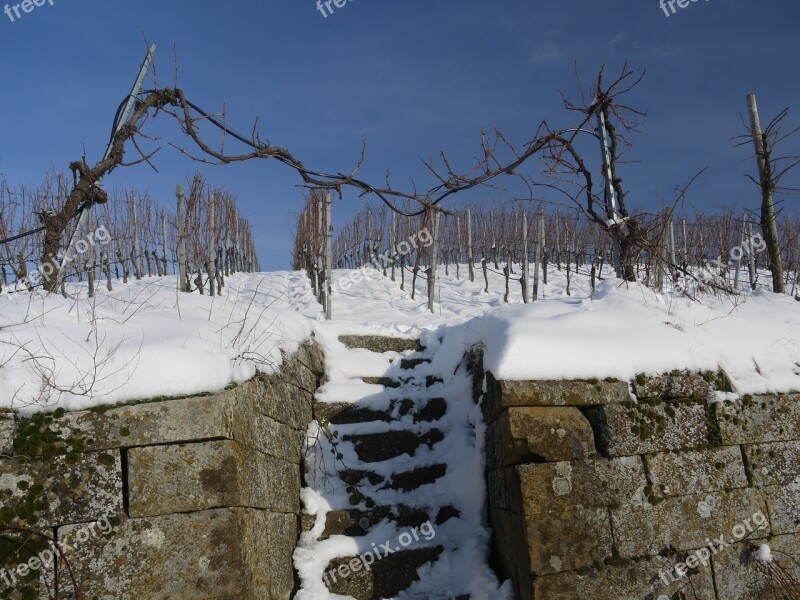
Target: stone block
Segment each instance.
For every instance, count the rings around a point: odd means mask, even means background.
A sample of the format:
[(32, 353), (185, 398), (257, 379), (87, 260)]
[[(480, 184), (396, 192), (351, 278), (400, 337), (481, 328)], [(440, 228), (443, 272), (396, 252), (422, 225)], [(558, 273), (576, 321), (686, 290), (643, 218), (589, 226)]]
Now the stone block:
[[(256, 394), (266, 388), (261, 382), (249, 382), (241, 386), (210, 396), (204, 396), (119, 407), (101, 412), (83, 411), (66, 414), (49, 426), (61, 438), (78, 439), (89, 449), (133, 448), (137, 447), (227, 439), (235, 440), (259, 451), (299, 464), (302, 444), (302, 435), (300, 431), (267, 416), (257, 409), (264, 407), (256, 400)], [(287, 414), (293, 410), (285, 407), (282, 411)], [(288, 397), (283, 403), (291, 402)], [(276, 398), (274, 404), (281, 402)], [(305, 412), (298, 409), (297, 414)], [(303, 430), (309, 421), (303, 424)]]
[(299, 514), (300, 470), (298, 466), (244, 447), (232, 441), (215, 441), (206, 443), (135, 448), (129, 451), (129, 493), (130, 515), (134, 517), (147, 517), (168, 514), (203, 510), (228, 506), (250, 507)]
[(635, 403), (630, 401), (624, 403), (598, 407), (584, 410), (585, 416), (591, 423), (597, 435), (600, 453), (611, 457), (651, 453), (669, 450), (709, 447), (713, 441), (712, 431), (709, 429), (705, 403), (691, 401), (660, 401)]
[(667, 570), (672, 568), (679, 559), (673, 556), (665, 557), (658, 556), (637, 562), (620, 560), (600, 570), (593, 568), (577, 572), (562, 573), (535, 578), (533, 595), (525, 598), (541, 598), (547, 600), (572, 600), (581, 599), (604, 600), (629, 600), (671, 598), (682, 597), (681, 592), (685, 593), (690, 581), (695, 595), (691, 597), (711, 600), (716, 597), (710, 566), (694, 570), (684, 578), (672, 582), (667, 575)]
[(312, 400), (316, 382), (305, 382), (309, 387), (301, 387), (305, 385), (278, 373), (267, 376), (262, 375), (253, 381), (252, 394), (258, 412), (295, 429), (304, 430), (312, 419)]
[(543, 513), (562, 512), (613, 506), (640, 505), (644, 500), (647, 481), (642, 460), (638, 456), (613, 459), (593, 459), (582, 461), (519, 465), (507, 468), (511, 473), (510, 509), (528, 516)]
[(365, 568), (360, 557), (354, 556), (334, 558), (328, 565), (322, 576), (333, 598), (344, 598), (360, 600), (389, 599), (399, 597), (401, 593), (420, 579), (421, 573), (429, 572), (430, 564), (436, 562), (444, 549), (441, 545), (398, 550)]
[[(767, 564), (757, 557), (758, 549), (744, 543), (737, 543), (714, 556), (713, 567), (718, 597), (727, 600), (749, 600), (787, 597), (786, 590), (779, 587), (775, 578), (770, 575)], [(784, 535), (771, 538), (768, 542), (777, 565), (784, 569), (796, 581), (800, 581), (800, 566), (795, 558), (800, 554), (800, 535)]]
[(580, 569), (611, 556), (613, 540), (608, 509), (590, 509), (556, 514), (544, 514), (527, 516), (525, 520), (528, 548), (532, 573), (538, 575), (542, 575)]
[(771, 486), (763, 489), (769, 510), (769, 516), (773, 533), (777, 535), (800, 532), (800, 476), (794, 482), (784, 486)]
[(341, 343), (345, 345), (348, 349), (366, 349), (374, 353), (396, 352), (421, 351), (422, 347), (420, 341), (415, 338), (406, 338), (383, 336), (359, 335), (343, 335), (338, 338)]
[(302, 447), (305, 433), (260, 413), (235, 409), (231, 411), (232, 421), (232, 430), (236, 441), (243, 445), (292, 463), (299, 465), (302, 458)]
[(540, 381), (518, 381), (496, 380), (491, 373), (487, 373), (488, 396), (484, 410), (488, 421), (493, 420), (503, 409), (514, 406), (575, 406), (584, 407), (609, 404), (629, 400), (630, 396), (627, 382), (612, 380), (572, 381), (568, 380)]
[(509, 499), (509, 488), (514, 485), (513, 476), (514, 478), (513, 467), (501, 468), (491, 470), (487, 472), (487, 495), (491, 506), (505, 510), (511, 510)]
[(740, 447), (736, 445), (706, 450), (655, 454), (646, 456), (654, 493), (659, 496), (679, 496), (697, 494), (703, 492), (718, 492), (726, 489), (745, 488), (748, 484)]
[(505, 510), (492, 507), (490, 511), (490, 519), (496, 547), (506, 569), (511, 573), (518, 569), (522, 570), (527, 575), (531, 574), (530, 557), (528, 545), (525, 520), (521, 515)]
[(800, 394), (782, 395), (746, 396), (737, 401), (720, 403), (714, 405), (718, 425), (723, 445), (750, 444), (796, 440), (800, 439)]
[[(311, 401), (317, 386), (318, 374), (311, 369), (324, 369), (322, 352), (317, 344), (304, 344), (293, 355), (285, 356), (280, 372), (269, 375), (262, 375), (251, 381), (216, 394), (127, 405), (113, 408), (67, 413), (53, 422), (50, 428), (63, 438), (81, 438), (87, 450), (98, 450), (223, 439), (236, 439), (257, 449), (294, 462), (299, 462), (300, 443), (296, 448), (288, 445), (288, 432), (283, 428), (277, 428), (271, 420), (303, 432), (312, 419)], [(278, 448), (270, 445), (273, 438)], [(267, 435), (267, 439), (258, 437), (262, 433)]]
[(656, 555), (666, 548), (682, 551), (701, 548), (707, 544), (707, 539), (713, 540), (724, 534), (727, 541), (737, 541), (733, 536), (734, 528), (739, 532), (743, 531), (752, 539), (767, 537), (770, 533), (769, 524), (766, 520), (767, 510), (764, 500), (759, 492), (750, 488), (725, 492), (668, 498), (654, 505), (646, 504), (640, 507), (626, 507), (612, 510), (611, 515), (616, 544), (620, 555), (625, 558)]
[[(59, 528), (58, 536), (71, 547), (67, 554), (86, 598), (102, 600), (137, 600), (145, 598), (168, 598), (176, 600), (268, 600), (289, 598), (283, 591), (294, 582), (281, 570), (282, 581), (275, 581), (271, 560), (273, 544), (281, 542), (280, 538), (291, 532), (281, 529), (271, 530), (270, 515), (252, 509), (226, 508), (185, 514), (136, 519), (122, 519), (109, 535), (94, 537), (81, 544), (79, 536), (84, 526)], [(60, 576), (63, 580), (68, 576), (62, 567)]]
[(289, 600), (294, 590), (295, 578), (293, 555), (299, 537), (298, 522), (297, 516), (293, 514), (277, 513), (269, 513), (267, 517), (268, 547), (269, 551), (265, 551), (262, 530), (255, 530), (250, 534), (254, 536), (251, 547), (256, 551), (269, 557), (269, 582), (273, 600)]
[(103, 514), (122, 512), (123, 502), (121, 457), (119, 451), (80, 454), (56, 457), (47, 461), (36, 459), (20, 462), (5, 460), (0, 463), (0, 526), (44, 526), (51, 527), (94, 520)]
[(725, 377), (711, 372), (704, 374), (685, 371), (674, 371), (670, 373), (653, 376), (638, 375), (631, 383), (633, 393), (641, 400), (648, 399), (690, 399), (703, 400), (710, 396), (715, 387), (713, 383), (719, 377)]
[(800, 477), (800, 441), (747, 445), (743, 447), (749, 466), (752, 475), (753, 483), (756, 487), (764, 487), (774, 485), (785, 485), (791, 483)]
[(324, 378), (326, 373), (325, 360), (325, 355), (322, 347), (315, 339), (315, 333), (311, 332), (311, 339), (303, 343), (298, 349), (292, 357), (301, 365), (317, 377)]
[(51, 428), (64, 438), (81, 438), (88, 449), (96, 450), (166, 444), (232, 437), (230, 417), (231, 404), (247, 385), (233, 390), (229, 390), (213, 395), (138, 404), (97, 411), (85, 411), (66, 413), (62, 418), (55, 420)]
[(312, 404), (313, 396), (324, 376), (324, 356), (319, 345), (312, 342), (305, 342), (292, 355), (282, 352), (282, 364), (277, 372), (270, 374), (261, 374), (236, 390), (238, 399), (248, 404), (252, 402), (256, 412), (295, 429), (304, 431), (312, 419)]
[(505, 411), (487, 429), (487, 464), (490, 468), (534, 461), (559, 461), (585, 458), (596, 455), (592, 430), (588, 422), (575, 407), (511, 407)]
[(15, 415), (12, 411), (6, 411), (0, 408), (0, 457), (6, 456), (8, 457), (12, 455), (13, 451), (13, 444), (16, 430), (15, 423), (16, 422)]

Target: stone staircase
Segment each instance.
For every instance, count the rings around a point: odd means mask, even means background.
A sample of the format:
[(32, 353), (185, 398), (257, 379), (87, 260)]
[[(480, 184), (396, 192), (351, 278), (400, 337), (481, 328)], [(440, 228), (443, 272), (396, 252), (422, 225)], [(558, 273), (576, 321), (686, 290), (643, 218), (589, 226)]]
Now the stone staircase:
[[(437, 595), (403, 592), (420, 579), (418, 570), (438, 561), (446, 552), (454, 550), (452, 539), (437, 539), (436, 529), (452, 519), (459, 518), (459, 511), (435, 490), (435, 483), (447, 474), (448, 466), (436, 453), (448, 433), (444, 418), (449, 408), (443, 378), (432, 372), (431, 357), (417, 340), (368, 336), (342, 336), (338, 339), (350, 350), (365, 349), (386, 357), (386, 374), (379, 377), (362, 377), (363, 382), (384, 388), (367, 402), (314, 402), (314, 418), (327, 430), (332, 450), (344, 458), (333, 476), (349, 495), (350, 507), (328, 512), (323, 530), (317, 539), (322, 542), (338, 535), (358, 541), (360, 553), (331, 560), (325, 570), (324, 582), (330, 593), (364, 600), (396, 598), (437, 598), (453, 600), (469, 600), (469, 594), (455, 595), (444, 589)], [(368, 569), (362, 566), (370, 560), (364, 550), (378, 552)], [(312, 516), (304, 525), (307, 532), (315, 524)]]

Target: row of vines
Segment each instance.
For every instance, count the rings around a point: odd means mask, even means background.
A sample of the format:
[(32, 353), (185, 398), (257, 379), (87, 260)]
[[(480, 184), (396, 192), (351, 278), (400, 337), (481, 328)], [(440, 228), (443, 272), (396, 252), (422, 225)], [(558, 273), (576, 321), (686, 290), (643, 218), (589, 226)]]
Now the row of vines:
[[(570, 206), (527, 201), (503, 203), (472, 203), (441, 213), (438, 235), (437, 271), (460, 278), (480, 279), (489, 292), (488, 271), (492, 270), (505, 276), (506, 291), (512, 280), (522, 283), (521, 274), (525, 255), (532, 263), (539, 237), (536, 232), (543, 231), (540, 254), (541, 280), (546, 285), (548, 269), (566, 270), (569, 285), (569, 274), (582, 272), (592, 276), (592, 282), (613, 275), (610, 238)], [(761, 236), (758, 218), (753, 215), (726, 210), (718, 214), (679, 214), (667, 210), (654, 214), (637, 214), (649, 238), (635, 261), (637, 280), (660, 291), (671, 286), (684, 290), (691, 287), (730, 292), (769, 283), (763, 274), (769, 267), (769, 256), (758, 242)], [(412, 280), (411, 294), (415, 292), (418, 272), (428, 273), (433, 254), (433, 244), (412, 244), (408, 240), (419, 239), (421, 231), (432, 236), (435, 229), (430, 211), (413, 218), (394, 213), (387, 207), (367, 204), (356, 216), (339, 228), (333, 246), (333, 267), (351, 269), (371, 263), (405, 288), (407, 274)], [(293, 253), (293, 267), (306, 271), (314, 283), (321, 279), (324, 233), (320, 196), (312, 193), (298, 218)], [(787, 293), (800, 296), (800, 218), (786, 216), (779, 219), (778, 227)], [(714, 278), (698, 274), (713, 272)], [(411, 207), (400, 207), (405, 213)]]
[[(260, 270), (250, 225), (240, 212), (234, 194), (209, 184), (199, 172), (187, 184), (183, 228), (179, 227), (174, 199), (157, 201), (148, 191), (129, 187), (119, 187), (109, 193), (109, 202), (93, 206), (83, 238), (78, 240), (76, 258), (68, 267), (66, 281), (88, 282), (90, 295), (94, 294), (96, 283), (104, 279), (107, 290), (112, 291), (114, 281), (177, 274), (179, 270), (179, 231), (184, 230), (186, 290), (213, 293), (224, 285), (224, 277), (232, 273)], [(13, 187), (4, 179), (0, 179), (0, 240), (40, 228), (42, 213), (59, 211), (64, 204), (73, 182), (60, 172), (50, 172), (39, 185)], [(0, 290), (12, 291), (34, 287), (50, 267), (41, 263), (44, 231), (0, 244)], [(62, 238), (60, 247), (66, 247), (71, 226)]]

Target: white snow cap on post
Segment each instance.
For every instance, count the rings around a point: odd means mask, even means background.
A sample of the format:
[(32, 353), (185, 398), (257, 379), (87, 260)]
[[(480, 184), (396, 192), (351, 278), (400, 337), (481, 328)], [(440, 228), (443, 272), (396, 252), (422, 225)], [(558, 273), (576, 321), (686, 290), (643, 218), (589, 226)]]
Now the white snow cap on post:
[(757, 555), (759, 560), (765, 563), (772, 562), (773, 558), (770, 546), (768, 544), (764, 544), (759, 547)]

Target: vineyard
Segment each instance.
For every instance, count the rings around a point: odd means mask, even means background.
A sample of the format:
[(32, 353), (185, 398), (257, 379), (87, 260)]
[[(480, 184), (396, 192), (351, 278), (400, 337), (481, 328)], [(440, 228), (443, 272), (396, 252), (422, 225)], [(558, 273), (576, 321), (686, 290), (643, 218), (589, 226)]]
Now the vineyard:
[[(183, 273), (182, 289), (215, 295), (224, 285), (224, 278), (234, 272), (251, 272), (260, 270), (249, 222), (242, 216), (233, 193), (209, 184), (202, 175), (196, 174), (188, 181), (186, 197), (181, 193), (174, 209), (165, 201), (158, 201), (146, 191), (130, 187), (120, 187), (110, 192), (108, 202), (94, 207), (83, 240), (78, 240), (76, 258), (66, 272), (65, 281), (87, 282), (90, 297), (94, 295), (96, 285), (104, 279), (107, 290), (112, 291), (114, 281)], [(61, 211), (73, 185), (62, 172), (50, 172), (39, 185), (11, 187), (5, 179), (0, 180), (0, 239), (10, 240), (0, 246), (1, 290), (9, 293), (32, 288), (41, 284), (42, 276), (56, 269), (41, 259), (45, 233), (40, 228), (42, 215)], [(62, 234), (59, 247), (66, 247), (69, 229)]]
[[(590, 274), (593, 288), (595, 282), (614, 275), (611, 241), (606, 233), (583, 218), (577, 209), (544, 201), (477, 203), (441, 213), (438, 231), (430, 211), (416, 217), (401, 216), (385, 207), (368, 205), (340, 229), (333, 244), (333, 265), (339, 269), (353, 269), (370, 264), (415, 297), (419, 287), (436, 285), (430, 276), (437, 271), (483, 282), (485, 292), (489, 292), (489, 271), (502, 276), (505, 284), (504, 299), (508, 301), (511, 286), (523, 286), (523, 301), (536, 300), (539, 281), (547, 285), (548, 269), (566, 272), (566, 291), (569, 295), (571, 273)], [(655, 290), (677, 290), (694, 298), (698, 291), (734, 294), (768, 283), (769, 260), (757, 219), (748, 213), (740, 215), (733, 213), (680, 215), (667, 209), (661, 213), (636, 215), (646, 226), (647, 240), (635, 261), (636, 279)], [(293, 268), (306, 271), (317, 292), (324, 294), (324, 221), (321, 194), (311, 193), (298, 219), (293, 254)], [(777, 221), (787, 294), (800, 298), (800, 219), (786, 216)], [(522, 264), (531, 264), (530, 285), (525, 288)], [(416, 239), (427, 243), (410, 243)]]

